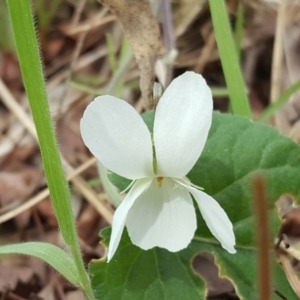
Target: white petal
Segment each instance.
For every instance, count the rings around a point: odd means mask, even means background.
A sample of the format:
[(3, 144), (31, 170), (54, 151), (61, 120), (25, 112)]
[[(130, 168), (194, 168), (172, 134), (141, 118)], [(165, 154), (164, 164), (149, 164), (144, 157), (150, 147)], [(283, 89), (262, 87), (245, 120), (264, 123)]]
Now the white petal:
[(191, 197), (188, 191), (169, 178), (164, 178), (161, 188), (155, 179), (148, 190), (140, 196), (129, 211), (126, 224), (132, 243), (145, 250), (147, 250), (157, 246), (168, 250), (174, 252), (178, 251), (187, 247), (194, 235), (196, 228), (196, 216)]
[(235, 237), (232, 224), (228, 217), (226, 213), (215, 199), (205, 193), (194, 188), (190, 186), (184, 185), (191, 193), (198, 205), (203, 218), (211, 232), (220, 242), (223, 248), (227, 250), (230, 253), (236, 253), (235, 247)]
[(135, 182), (131, 189), (122, 202), (115, 212), (113, 219), (112, 226), (112, 231), (109, 246), (107, 258), (109, 262), (113, 256), (119, 244), (122, 234), (128, 213), (130, 209), (139, 196), (151, 185), (152, 179), (140, 179)]
[(191, 72), (187, 72), (173, 80), (162, 96), (156, 109), (154, 125), (154, 136), (156, 155), (158, 166), (158, 173), (163, 176), (167, 176), (181, 178), (189, 172), (199, 157), (204, 147), (211, 124), (213, 105), (211, 92), (202, 76)]
[(96, 158), (108, 169), (120, 175), (129, 179), (137, 179), (153, 175), (153, 158), (151, 136), (147, 126), (134, 108), (124, 101), (111, 96), (100, 96), (95, 99), (86, 109), (80, 124), (81, 134), (84, 142)]

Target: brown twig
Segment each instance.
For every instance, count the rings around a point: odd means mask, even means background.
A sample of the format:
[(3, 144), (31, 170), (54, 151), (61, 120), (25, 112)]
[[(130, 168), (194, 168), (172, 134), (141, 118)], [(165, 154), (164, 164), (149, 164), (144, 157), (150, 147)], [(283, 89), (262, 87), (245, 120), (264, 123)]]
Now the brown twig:
[[(282, 0), (278, 7), (278, 8), (275, 39), (273, 51), (272, 66), (271, 83), (271, 87), (270, 100), (272, 103), (276, 101), (280, 94), (281, 90), (281, 80), (283, 57), (284, 53), (283, 52), (283, 40), (285, 25), (286, 4), (286, 0)], [(280, 126), (280, 120), (278, 116), (275, 116), (275, 125)]]
[(258, 257), (258, 275), (259, 295), (258, 299), (263, 300), (271, 300), (271, 291), (270, 258), (270, 237), (268, 219), (268, 209), (267, 204), (265, 184), (264, 179), (260, 176), (255, 176), (253, 185), (254, 191), (254, 207), (256, 215), (256, 229), (257, 235)]

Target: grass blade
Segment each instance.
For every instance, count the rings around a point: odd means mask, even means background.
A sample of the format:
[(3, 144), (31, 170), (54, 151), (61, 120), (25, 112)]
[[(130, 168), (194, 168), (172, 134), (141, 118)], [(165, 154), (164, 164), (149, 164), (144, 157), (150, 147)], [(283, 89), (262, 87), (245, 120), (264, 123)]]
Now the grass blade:
[(215, 34), (225, 78), (228, 89), (232, 110), (235, 115), (245, 116), (251, 119), (251, 113), (245, 86), (238, 60), (235, 44), (229, 22), (224, 0), (210, 0), (209, 2)]

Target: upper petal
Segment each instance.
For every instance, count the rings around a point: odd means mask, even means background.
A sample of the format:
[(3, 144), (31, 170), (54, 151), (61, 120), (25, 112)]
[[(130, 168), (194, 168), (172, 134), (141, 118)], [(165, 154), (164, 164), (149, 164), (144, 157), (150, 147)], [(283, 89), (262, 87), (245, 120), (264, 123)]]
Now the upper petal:
[(80, 123), (81, 134), (84, 142), (93, 154), (108, 169), (120, 175), (129, 179), (134, 179), (141, 178), (153, 175), (153, 158), (151, 136), (147, 127), (140, 116), (134, 108), (124, 101), (111, 96), (100, 96), (95, 99), (86, 109)]
[(196, 216), (191, 197), (187, 190), (183, 188), (171, 179), (164, 178), (160, 188), (154, 179), (148, 190), (138, 198), (128, 213), (126, 224), (132, 243), (145, 250), (150, 249), (157, 246), (175, 252), (187, 247), (194, 235), (196, 228)]
[(227, 250), (230, 253), (236, 253), (235, 247), (235, 237), (232, 224), (228, 217), (226, 213), (215, 199), (205, 193), (187, 185), (184, 185), (191, 193), (198, 205), (203, 218), (211, 232), (220, 242), (223, 248)]
[(112, 231), (109, 246), (107, 258), (109, 262), (115, 253), (119, 244), (128, 213), (133, 204), (140, 195), (151, 185), (152, 179), (140, 179), (135, 182), (131, 189), (115, 212), (113, 219), (112, 226)]
[(204, 147), (208, 134), (211, 125), (213, 105), (211, 92), (202, 76), (193, 72), (187, 72), (172, 81), (170, 85), (163, 94), (156, 109), (154, 124), (154, 138), (157, 162), (158, 166), (158, 173), (164, 176), (167, 176), (180, 178), (186, 175), (191, 169), (199, 157)]

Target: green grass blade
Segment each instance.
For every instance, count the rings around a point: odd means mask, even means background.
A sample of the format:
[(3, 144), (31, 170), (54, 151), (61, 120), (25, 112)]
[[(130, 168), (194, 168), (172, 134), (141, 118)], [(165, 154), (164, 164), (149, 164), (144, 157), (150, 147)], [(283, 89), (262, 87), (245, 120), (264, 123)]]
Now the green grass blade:
[(236, 21), (234, 33), (234, 37), (236, 48), (238, 61), (242, 60), (241, 59), (241, 50), (243, 34), (244, 16), (244, 4), (240, 2), (238, 6)]
[(228, 18), (224, 0), (210, 0), (209, 2), (215, 34), (225, 78), (228, 89), (232, 110), (234, 114), (251, 118), (251, 113), (245, 86), (238, 60), (234, 41)]
[(8, 10), (7, 4), (6, 1), (0, 0), (0, 23), (1, 21), (0, 30), (0, 51), (4, 53), (6, 52), (10, 52), (15, 53), (15, 46), (12, 32), (11, 23), (9, 19)]
[(43, 165), (51, 197), (52, 202), (61, 232), (66, 243), (70, 248), (77, 268), (78, 276), (80, 276), (81, 286), (90, 299), (94, 299), (91, 289), (90, 283), (82, 260), (77, 238), (71, 204), (69, 191), (65, 175), (62, 166), (56, 141), (50, 115), (41, 61), (39, 53), (39, 49), (36, 37), (31, 9), (29, 0), (7, 0), (8, 6), (13, 29), (20, 66), (26, 92), (29, 100), (30, 106), (37, 132), (39, 144), (43, 161)]
[(283, 105), (287, 103), (291, 96), (297, 92), (300, 88), (300, 80), (298, 80), (291, 86), (281, 94), (281, 95), (275, 102), (270, 105), (266, 109), (258, 119), (258, 121), (263, 122), (265, 122), (277, 113), (283, 106)]
[(77, 273), (76, 267), (72, 258), (68, 254), (58, 247), (48, 243), (36, 242), (30, 242), (26, 243), (23, 243), (0, 246), (0, 256), (17, 254), (28, 255), (36, 257), (43, 260), (54, 268), (74, 285), (79, 287), (80, 283), (80, 279)]

